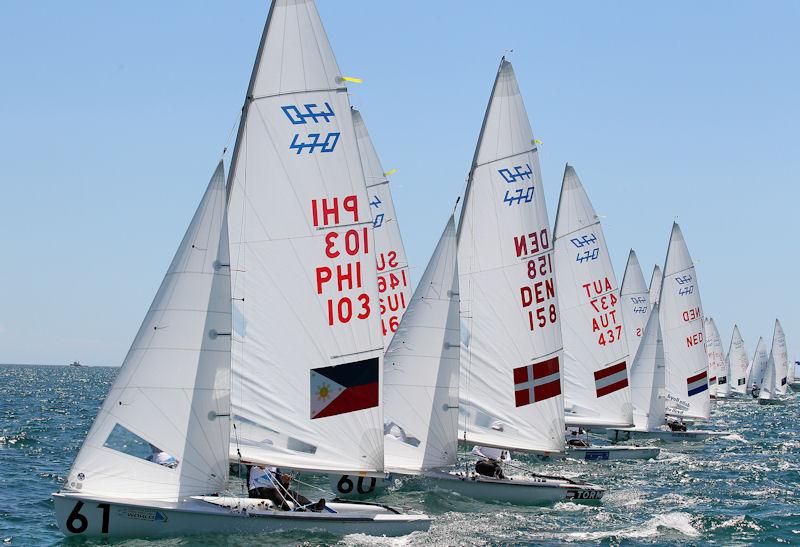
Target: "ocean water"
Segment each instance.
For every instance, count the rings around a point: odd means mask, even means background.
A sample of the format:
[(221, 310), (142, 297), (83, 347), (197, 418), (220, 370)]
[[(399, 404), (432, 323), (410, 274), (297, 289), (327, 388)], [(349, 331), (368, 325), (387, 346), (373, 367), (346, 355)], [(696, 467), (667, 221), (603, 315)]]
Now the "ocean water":
[[(609, 491), (598, 505), (560, 503), (550, 507), (527, 507), (478, 502), (427, 488), (423, 482), (415, 482), (381, 496), (380, 501), (423, 510), (435, 518), (430, 531), (392, 539), (355, 535), (340, 537), (321, 533), (225, 536), (203, 536), (162, 540), (126, 540), (113, 543), (123, 545), (259, 545), (263, 544), (422, 545), (564, 544), (591, 545), (689, 544), (694, 545), (800, 544), (800, 433), (797, 426), (800, 401), (794, 393), (786, 405), (758, 406), (751, 398), (721, 401), (713, 407), (713, 427), (734, 432), (730, 436), (703, 443), (660, 444), (663, 452), (657, 461), (605, 463), (563, 462), (537, 466), (541, 472), (565, 474), (605, 486)], [(47, 545), (67, 543), (56, 526), (50, 494), (58, 489), (117, 371), (113, 368), (80, 368), (37, 366), (0, 366), (0, 539), (7, 545)], [(328, 484), (324, 478), (309, 478), (318, 485)]]

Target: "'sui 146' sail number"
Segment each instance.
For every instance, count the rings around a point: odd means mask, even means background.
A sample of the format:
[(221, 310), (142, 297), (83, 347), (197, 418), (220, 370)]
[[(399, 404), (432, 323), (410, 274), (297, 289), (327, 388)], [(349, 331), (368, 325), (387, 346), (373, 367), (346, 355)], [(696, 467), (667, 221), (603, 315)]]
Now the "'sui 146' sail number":
[[(85, 503), (82, 501), (78, 501), (66, 519), (66, 527), (68, 531), (74, 534), (81, 534), (87, 530), (89, 523), (88, 518), (80, 512)], [(101, 533), (107, 534), (109, 531), (109, 526), (110, 504), (106, 503), (99, 503), (96, 507), (102, 511)]]

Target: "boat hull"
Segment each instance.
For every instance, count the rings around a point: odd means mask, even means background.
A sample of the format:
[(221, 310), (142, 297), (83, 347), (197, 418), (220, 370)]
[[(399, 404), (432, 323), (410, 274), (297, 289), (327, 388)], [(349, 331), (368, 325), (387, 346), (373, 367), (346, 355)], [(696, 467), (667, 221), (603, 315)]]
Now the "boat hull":
[(660, 452), (660, 447), (620, 446), (594, 446), (592, 447), (569, 447), (567, 451), (568, 457), (579, 460), (600, 462), (605, 461), (640, 459), (653, 459), (657, 458)]
[(57, 522), (60, 529), (66, 536), (105, 537), (155, 537), (178, 536), (210, 533), (219, 534), (239, 534), (320, 530), (339, 535), (358, 533), (381, 536), (396, 536), (427, 530), (430, 525), (430, 518), (420, 514), (400, 514), (384, 506), (372, 504), (332, 503), (327, 505), (337, 512), (299, 512), (283, 511), (267, 508), (264, 500), (230, 497), (195, 497), (179, 502), (168, 502), (106, 499), (79, 494), (59, 492), (53, 495)]
[(451, 491), (476, 500), (489, 501), (522, 505), (544, 505), (563, 501), (584, 502), (597, 502), (603, 497), (605, 490), (598, 486), (585, 483), (571, 483), (565, 479), (559, 480), (522, 477), (513, 477), (509, 479), (495, 479), (474, 474), (468, 477), (456, 472), (433, 472), (425, 475), (425, 479), (432, 480), (436, 488)]
[(661, 430), (651, 431), (638, 431), (623, 429), (608, 429), (607, 434), (610, 441), (615, 442), (626, 441), (632, 439), (658, 439), (667, 442), (692, 442), (703, 441), (715, 437), (730, 435), (730, 432), (722, 431), (700, 430), (676, 431), (665, 431)]
[(758, 400), (758, 404), (761, 405), (779, 405), (784, 403), (784, 400), (779, 398), (773, 398), (769, 399), (759, 398)]

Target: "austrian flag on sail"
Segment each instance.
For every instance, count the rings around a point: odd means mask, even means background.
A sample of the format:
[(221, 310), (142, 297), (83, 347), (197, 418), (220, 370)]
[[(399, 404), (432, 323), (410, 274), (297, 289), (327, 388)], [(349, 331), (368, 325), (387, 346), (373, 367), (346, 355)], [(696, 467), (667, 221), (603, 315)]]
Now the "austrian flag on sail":
[(561, 391), (559, 365), (558, 356), (526, 366), (513, 369), (515, 401), (516, 407), (519, 407), (560, 395)]

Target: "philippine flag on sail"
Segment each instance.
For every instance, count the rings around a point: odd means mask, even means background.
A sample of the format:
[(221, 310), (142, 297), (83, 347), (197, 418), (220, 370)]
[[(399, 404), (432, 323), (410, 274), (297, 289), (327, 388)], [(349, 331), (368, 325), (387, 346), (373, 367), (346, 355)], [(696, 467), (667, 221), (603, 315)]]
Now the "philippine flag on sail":
[(707, 373), (708, 372), (704, 371), (688, 378), (687, 379), (687, 383), (688, 395), (692, 396), (702, 392), (708, 389), (708, 380)]
[(595, 383), (596, 387), (596, 395), (598, 398), (609, 394), (629, 386), (626, 366), (626, 362), (623, 362), (604, 368), (594, 372)]
[(554, 357), (547, 360), (534, 364), (513, 369), (515, 397), (515, 406), (519, 407), (550, 398), (561, 394), (560, 374), (558, 357)]
[(379, 405), (379, 358), (374, 358), (340, 365), (311, 369), (310, 374), (310, 418), (314, 419), (332, 416), (375, 407)]

